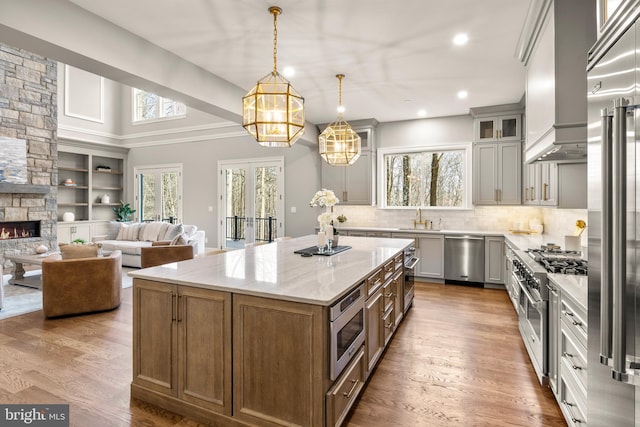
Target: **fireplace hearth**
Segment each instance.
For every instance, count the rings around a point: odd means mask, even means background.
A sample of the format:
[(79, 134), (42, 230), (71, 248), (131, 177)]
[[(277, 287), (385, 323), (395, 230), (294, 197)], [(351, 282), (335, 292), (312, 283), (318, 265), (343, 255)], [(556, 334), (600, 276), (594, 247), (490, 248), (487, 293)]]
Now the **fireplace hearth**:
[(13, 222), (0, 222), (0, 240), (6, 240), (21, 239), (39, 237), (41, 236), (40, 225), (40, 221), (15, 221)]

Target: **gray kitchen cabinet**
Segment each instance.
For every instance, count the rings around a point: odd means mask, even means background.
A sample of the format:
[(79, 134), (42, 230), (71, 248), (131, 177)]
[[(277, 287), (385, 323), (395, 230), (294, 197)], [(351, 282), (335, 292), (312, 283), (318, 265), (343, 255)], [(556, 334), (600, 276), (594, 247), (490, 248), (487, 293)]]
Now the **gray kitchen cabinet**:
[(357, 129), (352, 125), (361, 138), (362, 151), (360, 156), (353, 165), (345, 166), (333, 166), (324, 161), (321, 161), (322, 183), (322, 188), (333, 190), (336, 195), (340, 200), (340, 205), (375, 205), (375, 162), (376, 158), (373, 143), (373, 133), (372, 129)]
[(440, 234), (428, 235), (418, 235), (416, 242), (416, 250), (420, 259), (419, 263), (416, 267), (416, 275), (422, 277), (444, 279), (444, 235)]
[(504, 247), (505, 243), (503, 237), (493, 236), (485, 236), (485, 283), (500, 284), (504, 284), (506, 273), (505, 252)]
[(524, 198), (523, 203), (527, 205), (554, 206), (561, 208), (585, 209), (587, 205), (587, 163), (553, 163), (547, 162), (524, 165), (525, 171), (523, 188)]
[(500, 142), (498, 143), (476, 143), (473, 148), (473, 192), (475, 205), (498, 205), (521, 204), (521, 142)]
[(521, 114), (510, 114), (508, 115), (502, 115), (477, 118), (474, 119), (474, 142), (480, 142), (511, 141), (521, 141)]
[(77, 222), (71, 222), (67, 223), (61, 222), (57, 222), (57, 240), (59, 244), (62, 243), (69, 244), (77, 239), (81, 239), (87, 242), (91, 242), (92, 235), (91, 230), (91, 225), (87, 223)]
[(555, 163), (533, 163), (524, 166), (525, 176), (523, 188), (524, 196), (524, 204), (531, 205), (550, 206), (554, 206), (558, 205), (558, 165)]

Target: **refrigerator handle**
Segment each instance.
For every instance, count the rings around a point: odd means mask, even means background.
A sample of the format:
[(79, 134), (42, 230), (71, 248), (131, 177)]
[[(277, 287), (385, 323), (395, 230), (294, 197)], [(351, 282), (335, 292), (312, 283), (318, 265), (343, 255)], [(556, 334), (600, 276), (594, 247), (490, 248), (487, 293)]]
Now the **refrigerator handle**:
[(612, 325), (611, 270), (611, 248), (610, 235), (612, 203), (611, 198), (611, 178), (612, 167), (611, 163), (612, 137), (612, 117), (609, 113), (609, 109), (601, 109), (602, 145), (602, 162), (601, 169), (602, 173), (601, 180), (603, 188), (602, 194), (601, 221), (601, 259), (600, 263), (601, 271), (600, 291), (601, 296), (600, 309), (600, 363), (606, 366), (610, 365), (612, 355), (611, 340), (612, 333), (611, 329)]
[(612, 268), (611, 275), (612, 291), (611, 295), (613, 308), (612, 317), (612, 378), (618, 381), (627, 382), (626, 367), (626, 315), (625, 304), (626, 282), (626, 183), (626, 139), (627, 125), (626, 116), (628, 101), (624, 99), (616, 99), (614, 103), (613, 134), (611, 154), (612, 175), (611, 190), (611, 202), (612, 212), (609, 230), (610, 231), (611, 247), (609, 251)]

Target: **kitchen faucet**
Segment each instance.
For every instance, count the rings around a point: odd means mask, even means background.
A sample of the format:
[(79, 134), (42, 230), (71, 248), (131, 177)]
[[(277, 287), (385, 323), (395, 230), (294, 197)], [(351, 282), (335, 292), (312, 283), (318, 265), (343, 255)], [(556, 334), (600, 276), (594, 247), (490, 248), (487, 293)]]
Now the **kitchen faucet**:
[(426, 221), (423, 221), (422, 218), (421, 212), (421, 208), (418, 208), (416, 214), (417, 218), (418, 216), (418, 220), (417, 220), (414, 219), (414, 230), (420, 223), (420, 225), (424, 225), (426, 229)]

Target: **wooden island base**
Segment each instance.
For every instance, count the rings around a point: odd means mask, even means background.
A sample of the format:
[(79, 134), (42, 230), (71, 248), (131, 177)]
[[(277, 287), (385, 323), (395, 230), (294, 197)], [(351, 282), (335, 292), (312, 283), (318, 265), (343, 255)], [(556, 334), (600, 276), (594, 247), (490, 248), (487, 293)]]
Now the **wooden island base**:
[(335, 381), (330, 379), (330, 353), (329, 306), (277, 299), (135, 277), (133, 285), (133, 379), (130, 396), (208, 424), (231, 426), (335, 426), (341, 424), (355, 401), (402, 318), (403, 251), (397, 249), (381, 265), (364, 275), (365, 279), (353, 284), (353, 288), (363, 285), (366, 302), (363, 316), (366, 343), (355, 351), (353, 358)]

